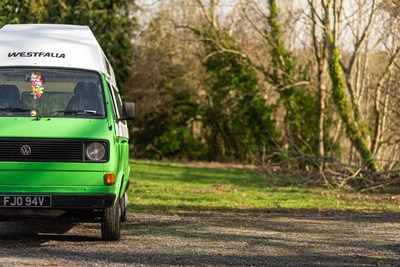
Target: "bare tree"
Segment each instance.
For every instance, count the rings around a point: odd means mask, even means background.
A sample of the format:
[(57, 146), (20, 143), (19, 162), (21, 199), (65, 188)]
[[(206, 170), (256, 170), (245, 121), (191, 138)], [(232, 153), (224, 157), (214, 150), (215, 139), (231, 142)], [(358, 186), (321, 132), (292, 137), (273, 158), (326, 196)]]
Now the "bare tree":
[[(309, 0), (309, 4), (311, 17), (311, 34), (315, 58), (316, 59), (317, 77), (318, 99), (319, 114), (318, 131), (318, 155), (320, 159), (323, 159), (325, 156), (324, 140), (325, 136), (324, 124), (325, 120), (325, 110), (327, 90), (326, 82), (327, 80), (327, 49), (326, 44), (323, 40), (323, 33), (322, 29), (319, 25), (316, 11), (317, 7), (315, 1), (316, 0)], [(323, 167), (323, 160), (322, 160), (320, 166)]]
[[(367, 25), (362, 33), (360, 38), (356, 39), (353, 51), (350, 57), (349, 63), (346, 65), (342, 62), (337, 40), (338, 36), (338, 31), (341, 18), (341, 13), (343, 10), (343, 2), (339, 0), (321, 0), (322, 11), (319, 15), (314, 7), (313, 12), (320, 18), (320, 22), (324, 28), (324, 37), (328, 49), (329, 57), (328, 55), (329, 72), (332, 83), (332, 95), (340, 116), (345, 126), (347, 135), (365, 163), (371, 171), (375, 171), (380, 168), (373, 159), (371, 151), (367, 143), (365, 134), (363, 132), (360, 119), (360, 112), (359, 107), (355, 100), (354, 92), (351, 81), (351, 75), (354, 69), (354, 65), (359, 54), (362, 45), (368, 34), (373, 18), (375, 4), (374, 0), (372, 0), (372, 8)], [(350, 94), (350, 100), (348, 97)]]

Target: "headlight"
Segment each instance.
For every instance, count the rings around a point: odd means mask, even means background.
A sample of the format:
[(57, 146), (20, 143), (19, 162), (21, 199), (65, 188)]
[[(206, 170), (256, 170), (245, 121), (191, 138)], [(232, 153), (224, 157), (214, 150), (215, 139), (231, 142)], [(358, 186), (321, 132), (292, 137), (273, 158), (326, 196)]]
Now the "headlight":
[(105, 155), (106, 151), (106, 149), (104, 145), (100, 143), (96, 142), (92, 142), (94, 143), (89, 144), (86, 149), (86, 155), (89, 160), (95, 161), (99, 161), (103, 159)]

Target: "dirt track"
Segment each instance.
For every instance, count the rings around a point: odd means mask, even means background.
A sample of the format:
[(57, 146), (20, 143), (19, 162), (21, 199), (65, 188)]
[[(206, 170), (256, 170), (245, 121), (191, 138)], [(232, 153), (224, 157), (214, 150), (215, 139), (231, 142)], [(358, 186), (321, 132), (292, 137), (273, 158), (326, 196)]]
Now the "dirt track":
[(99, 225), (90, 223), (79, 224), (51, 221), (0, 222), (0, 266), (105, 266), (180, 266), (184, 265), (205, 266), (400, 266), (400, 214), (383, 214), (323, 213), (302, 211), (290, 212), (283, 211), (261, 214), (202, 214), (164, 215), (130, 214), (128, 220), (123, 226), (123, 239), (118, 242), (104, 242), (99, 239), (100, 234)]

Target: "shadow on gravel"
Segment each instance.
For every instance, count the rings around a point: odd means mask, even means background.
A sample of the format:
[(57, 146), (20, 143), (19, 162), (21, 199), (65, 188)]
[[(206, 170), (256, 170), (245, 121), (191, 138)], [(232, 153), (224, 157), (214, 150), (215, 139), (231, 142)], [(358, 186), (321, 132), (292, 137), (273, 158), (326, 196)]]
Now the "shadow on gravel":
[[(117, 252), (108, 252), (104, 254), (97, 252), (72, 252), (68, 251), (60, 253), (57, 257), (58, 262), (65, 263), (60, 265), (56, 262), (51, 262), (51, 266), (66, 266), (71, 264), (75, 259), (80, 258), (78, 266), (90, 266), (94, 265), (103, 266), (127, 265), (132, 266), (354, 266), (356, 261), (358, 266), (398, 266), (397, 261), (393, 260), (384, 260), (359, 257), (337, 256), (325, 256), (321, 255), (317, 257), (297, 255), (295, 256), (258, 256), (222, 255), (206, 254), (200, 255), (195, 253), (191, 254), (184, 254), (176, 255), (168, 253), (139, 253)], [(42, 249), (38, 258), (50, 258), (55, 253), (48, 249)], [(13, 257), (21, 257), (19, 253), (14, 253)]]
[(150, 214), (129, 214), (128, 221), (123, 224), (121, 242), (104, 242), (99, 239), (99, 224), (76, 224), (64, 221), (56, 223), (52, 220), (39, 223), (28, 221), (18, 224), (17, 231), (9, 234), (3, 224), (12, 222), (0, 222), (0, 261), (5, 257), (13, 259), (17, 258), (27, 261), (34, 259), (39, 261), (41, 265), (46, 265), (48, 260), (56, 261), (55, 266), (75, 265), (79, 266), (108, 265), (175, 266), (318, 266), (399, 266), (400, 254), (400, 231), (398, 214), (363, 214), (344, 212), (322, 212), (295, 210), (264, 213), (218, 213)]
[(18, 219), (14, 220), (8, 220), (0, 221), (0, 246), (5, 245), (11, 241), (20, 242), (24, 242), (28, 239), (34, 243), (40, 244), (52, 240), (65, 242), (86, 241), (98, 241), (102, 239), (100, 237), (96, 238), (97, 237), (74, 235), (64, 235), (69, 231), (76, 226), (78, 223), (72, 220), (60, 219)]
[[(79, 252), (65, 251), (56, 251), (49, 249), (41, 249), (37, 258), (55, 260), (66, 263), (70, 263), (74, 262), (78, 266), (90, 266), (94, 265), (105, 266), (115, 266), (116, 264), (138, 266), (136, 265), (145, 266), (398, 266), (397, 260), (358, 256), (352, 256), (314, 255), (291, 255), (277, 256), (249, 255), (241, 256), (240, 254), (236, 255), (225, 255), (188, 253), (172, 254), (174, 253), (130, 252), (109, 251), (105, 253), (96, 252), (92, 251), (88, 252), (84, 251)], [(20, 253), (15, 252), (9, 255), (15, 257), (21, 257)], [(54, 262), (52, 266), (63, 266), (63, 264), (58, 265)], [(26, 255), (29, 259), (32, 255)]]
[[(85, 258), (85, 266), (89, 266), (94, 263), (100, 264), (102, 266), (110, 265), (119, 264), (127, 265), (154, 266), (354, 266), (355, 260), (357, 260), (357, 266), (398, 266), (398, 262), (394, 260), (386, 260), (362, 258), (358, 258), (344, 256), (336, 257), (327, 256), (323, 257), (285, 256), (229, 256), (207, 255), (199, 255), (193, 254), (181, 255), (141, 253), (132, 254), (120, 252), (115, 252), (107, 253), (107, 256), (95, 252), (87, 253), (82, 252), (81, 256)], [(66, 253), (62, 258), (66, 260), (77, 257), (76, 253)]]
[[(172, 240), (180, 240), (190, 247), (199, 242), (207, 245), (207, 250), (214, 247), (216, 253), (209, 255), (191, 255), (184, 261), (180, 255), (180, 263), (185, 265), (242, 266), (356, 266), (399, 266), (400, 246), (400, 239), (399, 214), (389, 213), (363, 214), (347, 212), (321, 212), (297, 210), (290, 212), (286, 211), (266, 213), (249, 214), (219, 213), (191, 213), (172, 215), (169, 220), (163, 220), (155, 214), (151, 219), (133, 221), (129, 222), (128, 229), (132, 229), (129, 234), (141, 238), (163, 238), (167, 237)], [(156, 264), (178, 264), (170, 261), (156, 262)], [(148, 264), (148, 262), (138, 262), (140, 264)], [(231, 250), (236, 246), (236, 251)]]

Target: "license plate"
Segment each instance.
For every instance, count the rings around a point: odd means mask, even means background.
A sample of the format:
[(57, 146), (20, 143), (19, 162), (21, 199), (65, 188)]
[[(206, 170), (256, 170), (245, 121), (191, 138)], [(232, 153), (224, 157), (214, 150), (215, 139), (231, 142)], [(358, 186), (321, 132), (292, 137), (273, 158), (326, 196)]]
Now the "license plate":
[(51, 196), (45, 196), (39, 195), (35, 196), (11, 195), (2, 195), (4, 196), (0, 196), (0, 207), (51, 207)]

